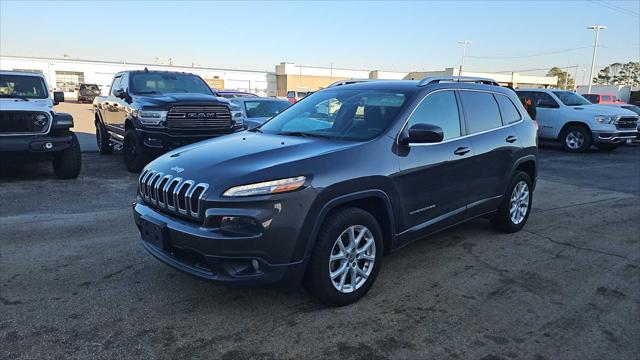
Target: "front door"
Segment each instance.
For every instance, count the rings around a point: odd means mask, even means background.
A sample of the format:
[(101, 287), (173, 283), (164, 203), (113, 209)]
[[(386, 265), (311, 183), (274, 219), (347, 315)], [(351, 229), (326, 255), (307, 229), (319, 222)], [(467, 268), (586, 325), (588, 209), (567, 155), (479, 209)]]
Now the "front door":
[(468, 138), (460, 138), (463, 131), (457, 98), (454, 90), (438, 90), (427, 95), (416, 108), (403, 131), (416, 124), (423, 123), (440, 126), (443, 130), (444, 139), (441, 143), (411, 144), (399, 147), (398, 155), (400, 172), (394, 178), (400, 197), (402, 206), (400, 243), (406, 243), (448, 224), (452, 224), (463, 217), (469, 191), (468, 185), (469, 171), (474, 151)]
[(534, 100), (536, 104), (536, 121), (538, 122), (539, 128), (538, 134), (540, 138), (554, 139), (559, 129), (559, 108), (560, 106), (552, 96), (544, 92), (531, 91), (531, 96)]

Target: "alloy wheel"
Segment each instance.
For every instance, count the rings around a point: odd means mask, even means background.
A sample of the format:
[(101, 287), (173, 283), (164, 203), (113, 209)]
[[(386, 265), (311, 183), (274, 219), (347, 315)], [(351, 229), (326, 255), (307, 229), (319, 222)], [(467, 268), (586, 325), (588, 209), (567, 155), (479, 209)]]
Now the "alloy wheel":
[(579, 131), (575, 130), (573, 130), (568, 133), (567, 134), (565, 140), (567, 147), (573, 150), (576, 150), (582, 147), (585, 142), (585, 138), (583, 133)]
[(353, 225), (342, 232), (335, 242), (330, 253), (329, 266), (329, 277), (334, 287), (339, 291), (343, 293), (350, 293), (355, 291), (365, 284), (374, 267), (376, 256), (376, 247), (374, 237), (372, 233), (367, 227), (360, 225)]
[(528, 184), (524, 181), (520, 181), (515, 186), (511, 196), (510, 207), (510, 217), (513, 224), (517, 225), (521, 223), (525, 218), (529, 209), (529, 198), (530, 196)]

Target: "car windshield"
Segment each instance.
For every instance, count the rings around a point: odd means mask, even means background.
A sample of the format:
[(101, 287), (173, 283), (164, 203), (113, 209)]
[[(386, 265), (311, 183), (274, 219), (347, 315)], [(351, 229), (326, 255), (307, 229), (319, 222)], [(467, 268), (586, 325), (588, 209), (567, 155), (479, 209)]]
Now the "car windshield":
[(82, 84), (80, 88), (83, 90), (90, 90), (95, 91), (99, 90), (99, 87), (97, 85), (89, 84), (84, 84), (83, 86)]
[(324, 137), (345, 140), (363, 141), (375, 138), (390, 125), (406, 101), (409, 94), (401, 91), (342, 89), (327, 89), (313, 94), (300, 101), (286, 111), (276, 116), (259, 128), (262, 132), (295, 136)]
[(153, 94), (176, 93), (197, 93), (209, 95), (213, 95), (213, 93), (204, 81), (200, 77), (190, 74), (168, 73), (132, 73), (132, 78), (131, 85), (133, 94)]
[(43, 79), (38, 76), (14, 75), (0, 75), (0, 98), (7, 98), (38, 99), (44, 99), (48, 97), (47, 87)]
[(266, 101), (258, 101), (245, 101), (244, 104), (246, 112), (248, 118), (253, 118), (272, 117), (278, 114), (287, 108), (291, 105), (288, 101), (274, 101), (270, 100)]
[(592, 104), (588, 100), (581, 96), (575, 93), (568, 91), (552, 91), (560, 100), (564, 105), (569, 106), (589, 105)]

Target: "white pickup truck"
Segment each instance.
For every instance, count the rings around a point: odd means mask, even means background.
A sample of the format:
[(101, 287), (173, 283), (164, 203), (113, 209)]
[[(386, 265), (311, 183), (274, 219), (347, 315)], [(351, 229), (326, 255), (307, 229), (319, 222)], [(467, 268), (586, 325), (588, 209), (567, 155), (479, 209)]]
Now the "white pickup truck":
[(593, 145), (602, 150), (612, 150), (624, 143), (629, 139), (636, 139), (637, 133), (638, 115), (631, 111), (625, 109), (592, 104), (583, 97), (571, 91), (546, 89), (535, 89), (517, 89), (516, 92), (520, 98), (530, 99), (536, 106), (536, 120), (539, 125), (538, 138), (556, 140), (560, 141), (564, 149), (571, 152), (585, 152)]

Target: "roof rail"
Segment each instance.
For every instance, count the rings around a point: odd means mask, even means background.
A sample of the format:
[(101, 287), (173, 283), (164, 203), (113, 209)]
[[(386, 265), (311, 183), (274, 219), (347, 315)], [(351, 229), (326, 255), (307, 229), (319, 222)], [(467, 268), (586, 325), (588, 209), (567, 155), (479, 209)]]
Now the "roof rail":
[(431, 77), (426, 77), (421, 80), (417, 86), (425, 86), (429, 84), (444, 82), (459, 82), (476, 83), (488, 85), (499, 86), (499, 85), (495, 80), (488, 78), (473, 77), (459, 76), (435, 76)]
[(326, 87), (332, 87), (345, 85), (352, 84), (356, 83), (367, 82), (371, 81), (371, 79), (353, 79), (349, 80), (343, 80), (337, 81), (333, 83)]

